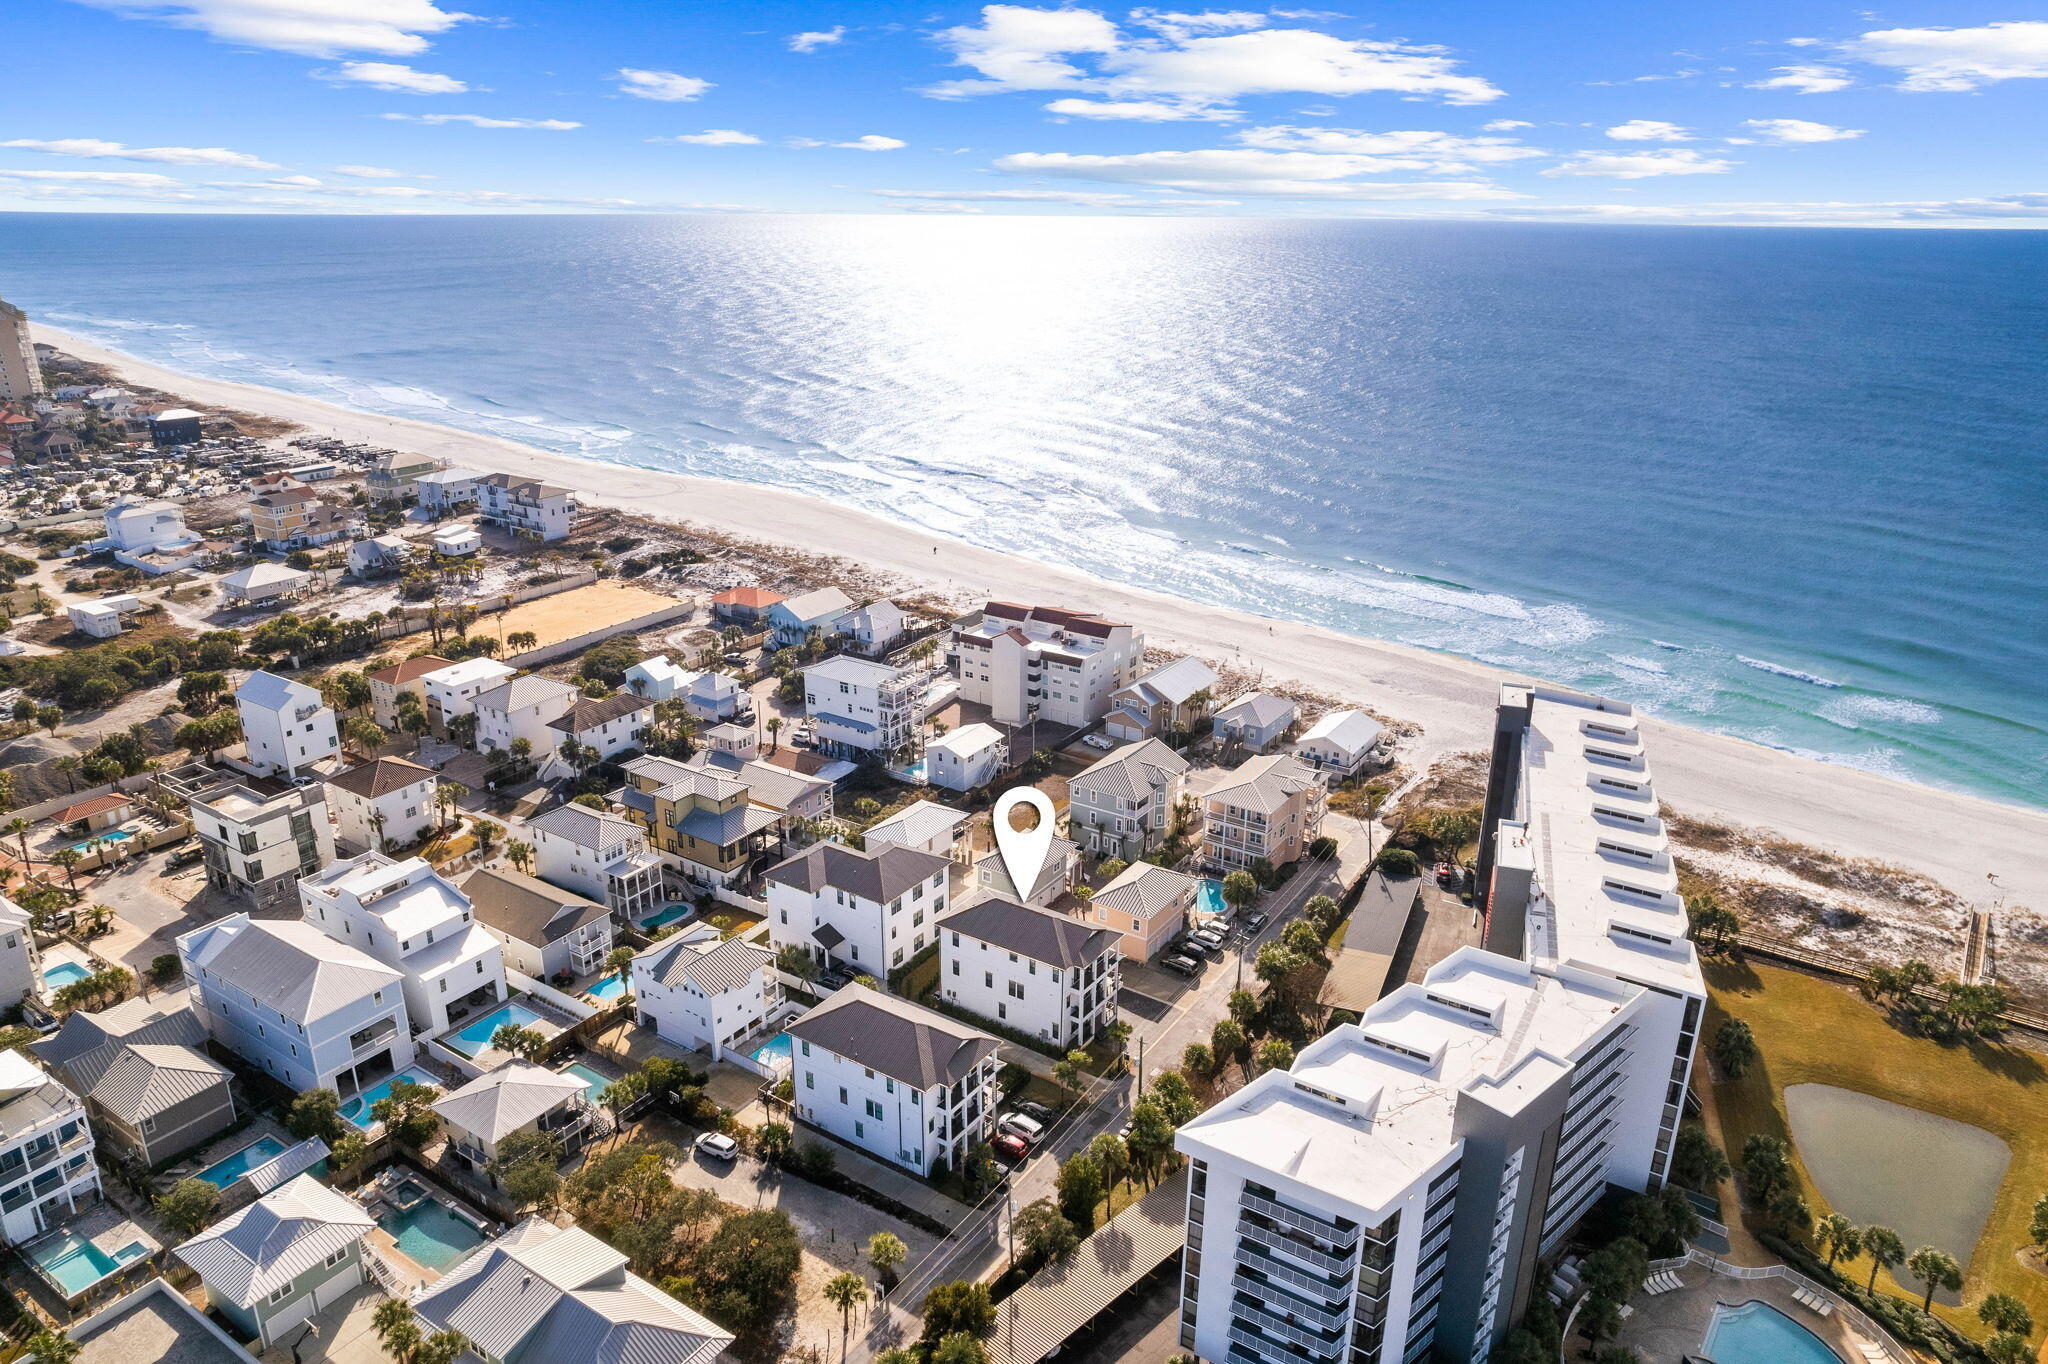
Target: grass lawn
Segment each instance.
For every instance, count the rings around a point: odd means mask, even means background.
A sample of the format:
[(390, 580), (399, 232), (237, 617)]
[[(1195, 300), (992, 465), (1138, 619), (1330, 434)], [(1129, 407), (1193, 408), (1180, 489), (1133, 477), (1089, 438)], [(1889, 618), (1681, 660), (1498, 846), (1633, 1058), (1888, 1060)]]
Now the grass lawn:
[[(1706, 972), (1711, 998), (1702, 1049), (1727, 1015), (1747, 1021), (1759, 1045), (1762, 1060), (1740, 1079), (1718, 1083), (1719, 1139), (1735, 1164), (1746, 1136), (1763, 1132), (1791, 1141), (1782, 1097), (1785, 1087), (1816, 1082), (1864, 1093), (1981, 1127), (2007, 1143), (2012, 1157), (1985, 1230), (1967, 1264), (1962, 1308), (1935, 1306), (1936, 1312), (1976, 1339), (1988, 1334), (1975, 1317), (1975, 1304), (1991, 1291), (2004, 1291), (2024, 1300), (2038, 1321), (2048, 1320), (2048, 1278), (2019, 1263), (2015, 1251), (2026, 1244), (2032, 1205), (2048, 1188), (2048, 1058), (2014, 1047), (1983, 1043), (1952, 1047), (1904, 1034), (1849, 989), (1788, 970), (1743, 963), (1712, 963)], [(1801, 1161), (1795, 1161), (1802, 1192), (1817, 1219), (1831, 1211)], [(1881, 1271), (1877, 1281), (1918, 1305), (1922, 1290), (1901, 1265), (1899, 1281)], [(1867, 1276), (1870, 1263), (1861, 1259), (1840, 1269), (1857, 1280)]]

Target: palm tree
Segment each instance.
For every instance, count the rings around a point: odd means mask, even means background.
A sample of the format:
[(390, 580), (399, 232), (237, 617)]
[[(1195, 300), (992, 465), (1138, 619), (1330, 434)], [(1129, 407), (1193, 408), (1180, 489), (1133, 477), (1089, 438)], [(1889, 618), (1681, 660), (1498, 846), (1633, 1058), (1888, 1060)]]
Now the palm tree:
[(1815, 1240), (1827, 1248), (1827, 1268), (1832, 1269), (1838, 1257), (1857, 1255), (1861, 1245), (1861, 1236), (1858, 1229), (1847, 1217), (1835, 1212), (1822, 1219), (1814, 1229)]
[(373, 1332), (386, 1353), (401, 1364), (411, 1360), (423, 1342), (424, 1337), (411, 1304), (403, 1299), (387, 1299), (375, 1309), (372, 1320)]
[(1894, 1230), (1880, 1225), (1864, 1227), (1861, 1235), (1863, 1252), (1871, 1258), (1871, 1265), (1867, 1286), (1873, 1292), (1876, 1273), (1880, 1267), (1890, 1270), (1905, 1259), (1906, 1252), (1902, 1241)]
[(907, 1258), (908, 1248), (902, 1240), (893, 1233), (885, 1230), (871, 1236), (868, 1243), (868, 1256), (886, 1286), (894, 1280), (895, 1267)]
[(1963, 1280), (1961, 1268), (1954, 1258), (1932, 1246), (1922, 1246), (1913, 1252), (1905, 1264), (1909, 1272), (1922, 1280), (1924, 1285), (1922, 1312), (1930, 1312), (1932, 1295), (1939, 1287), (1953, 1291), (1961, 1287)]
[(30, 821), (17, 815), (6, 824), (4, 832), (18, 837), (24, 873), (25, 875), (30, 859), (25, 835), (33, 826)]
[(783, 725), (781, 717), (771, 717), (765, 722), (765, 727), (771, 738), (771, 752), (776, 751), (779, 746), (779, 732)]
[(66, 871), (68, 887), (76, 892), (75, 868), (84, 858), (74, 847), (66, 847), (57, 850), (51, 854), (48, 860)]
[(56, 760), (53, 765), (56, 770), (64, 773), (67, 783), (67, 793), (75, 792), (76, 788), (75, 776), (81, 765), (81, 759), (76, 756), (66, 756)]
[(822, 1291), (827, 1301), (840, 1308), (842, 1312), (842, 1359), (845, 1355), (852, 1307), (865, 1301), (868, 1296), (868, 1289), (864, 1278), (850, 1272), (842, 1272), (829, 1281)]
[(528, 870), (532, 860), (533, 848), (531, 844), (521, 840), (508, 840), (505, 849), (505, 855), (515, 868), (524, 873)]
[(462, 798), (470, 794), (469, 788), (458, 782), (449, 782), (445, 781), (438, 784), (435, 794), (435, 803), (441, 809), (444, 822), (452, 820), (452, 812)]

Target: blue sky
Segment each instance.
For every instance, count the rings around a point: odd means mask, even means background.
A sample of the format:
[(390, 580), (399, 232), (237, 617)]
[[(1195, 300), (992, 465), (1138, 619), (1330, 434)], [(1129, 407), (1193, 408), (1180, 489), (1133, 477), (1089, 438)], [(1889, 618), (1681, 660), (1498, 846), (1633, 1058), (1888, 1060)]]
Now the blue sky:
[(2021, 226), (2048, 222), (2048, 7), (1923, 4), (1882, 11), (1803, 3), (1538, 5), (1518, 0), (1199, 10), (1017, 5), (749, 4), (457, 0), (244, 0), (14, 0), (35, 6), (33, 51), (17, 51), (0, 94), (0, 209), (164, 212), (538, 212), (771, 211), (1511, 218), (1657, 222)]

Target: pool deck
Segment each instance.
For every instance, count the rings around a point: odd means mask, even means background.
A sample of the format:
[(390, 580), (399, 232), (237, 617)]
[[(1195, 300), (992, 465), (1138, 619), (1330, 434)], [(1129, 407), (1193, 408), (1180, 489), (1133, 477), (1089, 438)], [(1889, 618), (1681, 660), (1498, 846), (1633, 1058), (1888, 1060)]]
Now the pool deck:
[(47, 1231), (22, 1244), (23, 1259), (32, 1258), (33, 1249), (39, 1241), (68, 1233), (90, 1243), (112, 1258), (128, 1246), (139, 1242), (145, 1249), (145, 1255), (123, 1264), (84, 1293), (102, 1292), (100, 1285), (120, 1278), (125, 1272), (140, 1266), (146, 1274), (155, 1272), (147, 1267), (149, 1259), (163, 1249), (162, 1244), (139, 1224), (132, 1220), (117, 1206), (108, 1202), (52, 1227)]
[[(1702, 1265), (1688, 1264), (1677, 1271), (1684, 1287), (1661, 1295), (1640, 1294), (1628, 1304), (1633, 1310), (1615, 1343), (1634, 1350), (1644, 1360), (1678, 1361), (1699, 1353), (1717, 1304), (1737, 1305), (1761, 1300), (1815, 1334), (1847, 1364), (1863, 1364), (1859, 1345), (1869, 1339), (1845, 1322), (1840, 1309), (1825, 1319), (1793, 1298), (1794, 1282), (1784, 1279), (1740, 1279), (1713, 1274)], [(1903, 1355), (1902, 1347), (1885, 1340), (1869, 1340)]]
[[(512, 1054), (486, 1044), (472, 1056), (465, 1057), (455, 1040), (464, 1030), (476, 1024), (482, 1018), (503, 1009), (506, 1003), (515, 1003), (539, 1017), (528, 1026), (551, 1040), (575, 1027), (578, 1021), (560, 1013), (541, 1000), (523, 995), (516, 999), (471, 1012), (429, 1040), (443, 1048), (451, 1055), (467, 1062), (467, 1066), (457, 1065), (462, 1069), (473, 1069), (479, 1074), (486, 1073), (511, 1058)], [(445, 1060), (430, 1054), (429, 1060)]]

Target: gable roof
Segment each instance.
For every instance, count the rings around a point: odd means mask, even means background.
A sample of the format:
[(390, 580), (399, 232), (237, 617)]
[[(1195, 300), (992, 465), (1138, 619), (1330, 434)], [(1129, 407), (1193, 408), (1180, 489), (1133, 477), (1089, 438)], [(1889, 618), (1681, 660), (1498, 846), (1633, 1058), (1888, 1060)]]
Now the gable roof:
[(50, 817), (53, 823), (64, 824), (81, 820), (133, 804), (137, 799), (134, 795), (117, 791), (94, 797), (65, 808)]
[(322, 1185), (310, 1175), (302, 1175), (174, 1248), (173, 1252), (199, 1275), (209, 1288), (242, 1307), (252, 1306), (339, 1250), (361, 1241), (375, 1224), (363, 1207), (350, 1197)]
[(627, 715), (652, 709), (652, 703), (628, 690), (622, 690), (602, 699), (579, 698), (561, 717), (548, 722), (550, 727), (572, 734), (580, 733)]
[(222, 587), (245, 590), (265, 586), (301, 583), (309, 579), (308, 573), (266, 561), (259, 561), (220, 579)]
[(871, 826), (865, 832), (865, 840), (871, 847), (878, 842), (916, 846), (941, 836), (957, 838), (959, 829), (969, 819), (966, 813), (929, 800), (920, 799), (905, 807), (894, 815)]
[(1077, 968), (1093, 961), (1115, 945), (1121, 935), (1112, 929), (1091, 926), (1076, 918), (1026, 905), (1008, 897), (989, 896), (938, 921), (939, 930), (956, 932), (1058, 968)]
[(586, 1095), (587, 1084), (577, 1077), (552, 1071), (524, 1060), (514, 1059), (450, 1092), (431, 1105), (450, 1124), (493, 1143), (529, 1125), (567, 1101)]
[(203, 1046), (208, 1034), (194, 1010), (182, 1004), (167, 1010), (160, 1001), (135, 998), (92, 1014), (78, 1009), (67, 1015), (56, 1034), (31, 1044), (31, 1050), (53, 1071), (60, 1071), (81, 1093), (90, 1089), (129, 1042), (191, 1047)]
[(864, 986), (850, 983), (785, 1029), (792, 1036), (840, 1055), (922, 1091), (959, 1081), (1000, 1048), (995, 1037), (921, 1006), (881, 994)]
[(686, 981), (707, 995), (715, 995), (747, 986), (763, 967), (774, 960), (774, 952), (734, 936), (707, 948), (674, 936), (653, 945), (635, 957), (632, 969), (635, 979), (648, 979), (673, 987)]
[(1291, 721), (1297, 708), (1294, 702), (1272, 693), (1256, 692), (1239, 698), (1216, 712), (1214, 718), (1217, 724), (1236, 723), (1262, 729), (1283, 720)]
[(1093, 763), (1070, 780), (1070, 788), (1086, 788), (1129, 799), (1143, 797), (1190, 770), (1189, 761), (1158, 738), (1148, 738), (1118, 748)]
[(218, 1088), (225, 1089), (231, 1081), (231, 1073), (189, 1046), (146, 1043), (122, 1044), (86, 1095), (117, 1117), (130, 1122), (160, 1114), (180, 1103)]
[(367, 763), (361, 763), (326, 779), (326, 784), (364, 799), (375, 799), (392, 792), (425, 782), (433, 782), (436, 774), (430, 769), (397, 757), (379, 757)]
[(268, 1008), (301, 1023), (322, 1017), (403, 979), (401, 973), (299, 920), (253, 920), (238, 914), (195, 931), (191, 957), (195, 965), (227, 981)]
[(1322, 784), (1320, 777), (1301, 760), (1288, 754), (1274, 754), (1249, 759), (1211, 786), (1204, 795), (1205, 800), (1218, 800), (1246, 808), (1268, 811), (1276, 809), (1301, 790)]
[(779, 614), (785, 614), (801, 622), (811, 622), (842, 614), (853, 605), (851, 598), (838, 586), (829, 586), (795, 596), (787, 597), (775, 604)]
[(756, 610), (764, 610), (787, 599), (785, 594), (754, 586), (739, 586), (717, 593), (713, 599), (714, 605), (746, 607)]
[(839, 889), (869, 900), (887, 902), (919, 884), (945, 872), (950, 864), (945, 858), (892, 843), (862, 852), (839, 844), (819, 843), (768, 870), (766, 877), (771, 881), (815, 894), (824, 889)]
[[(263, 670), (256, 670), (235, 689), (234, 698), (238, 705), (245, 703), (269, 710), (282, 710), (296, 704), (322, 704), (318, 692), (303, 684)], [(252, 565), (252, 569), (259, 566), (279, 567), (275, 565)], [(297, 576), (293, 570), (284, 570)]]
[(1183, 705), (1197, 692), (1215, 686), (1219, 675), (1203, 660), (1188, 655), (1166, 663), (1137, 679), (1129, 688), (1148, 698), (1166, 702), (1176, 706)]
[(544, 945), (609, 915), (605, 906), (512, 869), (484, 868), (473, 872), (459, 887), (472, 903), (476, 921), (529, 944)]
[(534, 674), (528, 674), (512, 678), (498, 686), (480, 693), (474, 699), (474, 706), (480, 710), (487, 709), (507, 712), (554, 700), (580, 698), (582, 693), (578, 689), (558, 680)]
[(1383, 727), (1364, 712), (1354, 709), (1326, 712), (1300, 739), (1302, 745), (1322, 740), (1355, 755), (1371, 747), (1380, 737)]
[(570, 802), (528, 820), (528, 827), (564, 838), (593, 850), (600, 850), (620, 842), (645, 842), (645, 832), (630, 821), (605, 811), (599, 811)]

